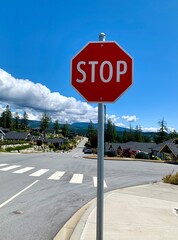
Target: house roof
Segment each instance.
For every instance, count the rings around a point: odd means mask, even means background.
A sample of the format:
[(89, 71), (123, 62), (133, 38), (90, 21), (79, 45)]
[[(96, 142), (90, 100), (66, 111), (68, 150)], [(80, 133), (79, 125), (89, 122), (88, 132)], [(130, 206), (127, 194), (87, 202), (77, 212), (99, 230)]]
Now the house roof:
[(172, 143), (168, 143), (163, 146), (160, 150), (159, 152), (168, 152), (168, 151), (172, 152), (175, 156), (176, 158), (178, 155), (178, 144), (175, 144), (173, 141)]
[(0, 127), (0, 131), (1, 130), (5, 133), (9, 132), (10, 130), (11, 129), (7, 128)]
[(129, 141), (131, 142), (123, 143), (110, 143), (106, 145), (106, 150), (108, 150), (111, 144), (113, 146), (111, 147), (115, 150), (118, 150), (116, 149), (120, 146), (123, 150), (124, 149), (130, 148), (131, 151), (135, 150), (139, 150), (141, 151), (150, 153), (151, 152), (153, 147), (156, 146), (156, 143), (144, 143)]
[(4, 131), (0, 128), (0, 135), (6, 136), (5, 135)]
[(21, 132), (11, 131), (7, 133), (6, 132), (5, 138), (9, 140), (25, 140), (29, 138), (30, 134), (29, 133)]
[(54, 138), (52, 139), (45, 139), (45, 142), (48, 143), (57, 143), (61, 144), (65, 142), (66, 140), (63, 138)]
[(171, 144), (176, 140), (174, 139), (170, 139), (162, 143), (154, 145), (156, 146), (154, 148), (153, 146), (153, 151), (161, 152), (159, 151), (167, 144), (171, 143)]

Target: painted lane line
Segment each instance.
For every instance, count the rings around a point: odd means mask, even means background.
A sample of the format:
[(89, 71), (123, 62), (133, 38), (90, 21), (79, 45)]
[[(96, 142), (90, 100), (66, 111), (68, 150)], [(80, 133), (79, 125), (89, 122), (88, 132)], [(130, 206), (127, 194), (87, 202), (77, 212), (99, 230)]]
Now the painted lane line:
[(0, 203), (0, 208), (1, 208), (10, 202), (24, 192), (38, 182), (40, 180), (37, 180), (25, 188), (23, 189), (19, 192), (7, 200), (1, 204)]
[[(97, 177), (93, 177), (94, 187), (97, 187)], [(105, 180), (103, 181), (104, 187), (105, 188), (107, 188), (107, 184), (106, 184)]]
[(63, 171), (56, 171), (55, 173), (51, 175), (48, 179), (53, 180), (58, 180), (66, 173)]
[(83, 174), (73, 174), (73, 176), (71, 180), (70, 179), (70, 183), (74, 183), (81, 184), (83, 181)]
[(6, 166), (10, 164), (0, 164), (0, 168), (2, 166)]
[(48, 171), (50, 170), (48, 169), (41, 169), (29, 175), (30, 176), (40, 176), (47, 172)]
[(11, 170), (22, 166), (20, 165), (12, 165), (14, 166), (10, 166), (0, 169), (0, 171), (6, 171)]
[(93, 177), (94, 187), (97, 187), (97, 177)]
[(21, 169), (20, 169), (13, 172), (14, 173), (16, 173), (21, 174), (31, 170), (35, 168), (33, 167), (26, 167)]

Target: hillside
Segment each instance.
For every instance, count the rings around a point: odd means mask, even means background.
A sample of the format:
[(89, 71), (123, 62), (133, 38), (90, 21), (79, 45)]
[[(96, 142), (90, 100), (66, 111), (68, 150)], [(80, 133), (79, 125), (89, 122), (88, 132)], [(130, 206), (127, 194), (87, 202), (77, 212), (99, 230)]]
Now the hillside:
[[(89, 123), (85, 122), (75, 122), (77, 123), (69, 124), (70, 128), (70, 131), (75, 134), (77, 134), (86, 135)], [(29, 120), (29, 127), (32, 128), (39, 128), (40, 126), (40, 121), (33, 120)], [(117, 132), (120, 133), (124, 132), (125, 131), (131, 131), (128, 128), (118, 127), (117, 126), (115, 127)], [(151, 137), (156, 133), (152, 132), (142, 132), (143, 135), (149, 137)], [(93, 123), (94, 128), (96, 129), (98, 128), (98, 124), (97, 123)], [(50, 126), (50, 128), (53, 128), (54, 124), (55, 123), (51, 123)]]

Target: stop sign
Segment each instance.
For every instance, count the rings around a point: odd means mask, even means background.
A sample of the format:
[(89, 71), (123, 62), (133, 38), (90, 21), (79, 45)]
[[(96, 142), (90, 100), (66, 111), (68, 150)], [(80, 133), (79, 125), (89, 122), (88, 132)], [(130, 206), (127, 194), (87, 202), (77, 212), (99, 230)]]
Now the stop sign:
[(117, 100), (132, 84), (133, 78), (133, 61), (132, 57), (115, 42), (90, 42), (75, 56), (74, 56), (71, 62), (71, 83), (74, 88), (89, 102), (113, 102)]

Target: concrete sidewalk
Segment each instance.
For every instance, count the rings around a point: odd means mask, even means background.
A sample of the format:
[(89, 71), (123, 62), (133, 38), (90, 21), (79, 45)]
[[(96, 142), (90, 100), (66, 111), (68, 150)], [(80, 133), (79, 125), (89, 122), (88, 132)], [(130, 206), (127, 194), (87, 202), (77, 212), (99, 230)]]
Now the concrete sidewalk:
[[(105, 194), (104, 205), (104, 240), (145, 240), (174, 240), (178, 238), (178, 209), (178, 191), (178, 186), (161, 183), (152, 184), (132, 187), (117, 190)], [(78, 222), (70, 238), (55, 238), (61, 240), (96, 240), (96, 200), (94, 200), (92, 204), (83, 215)]]

